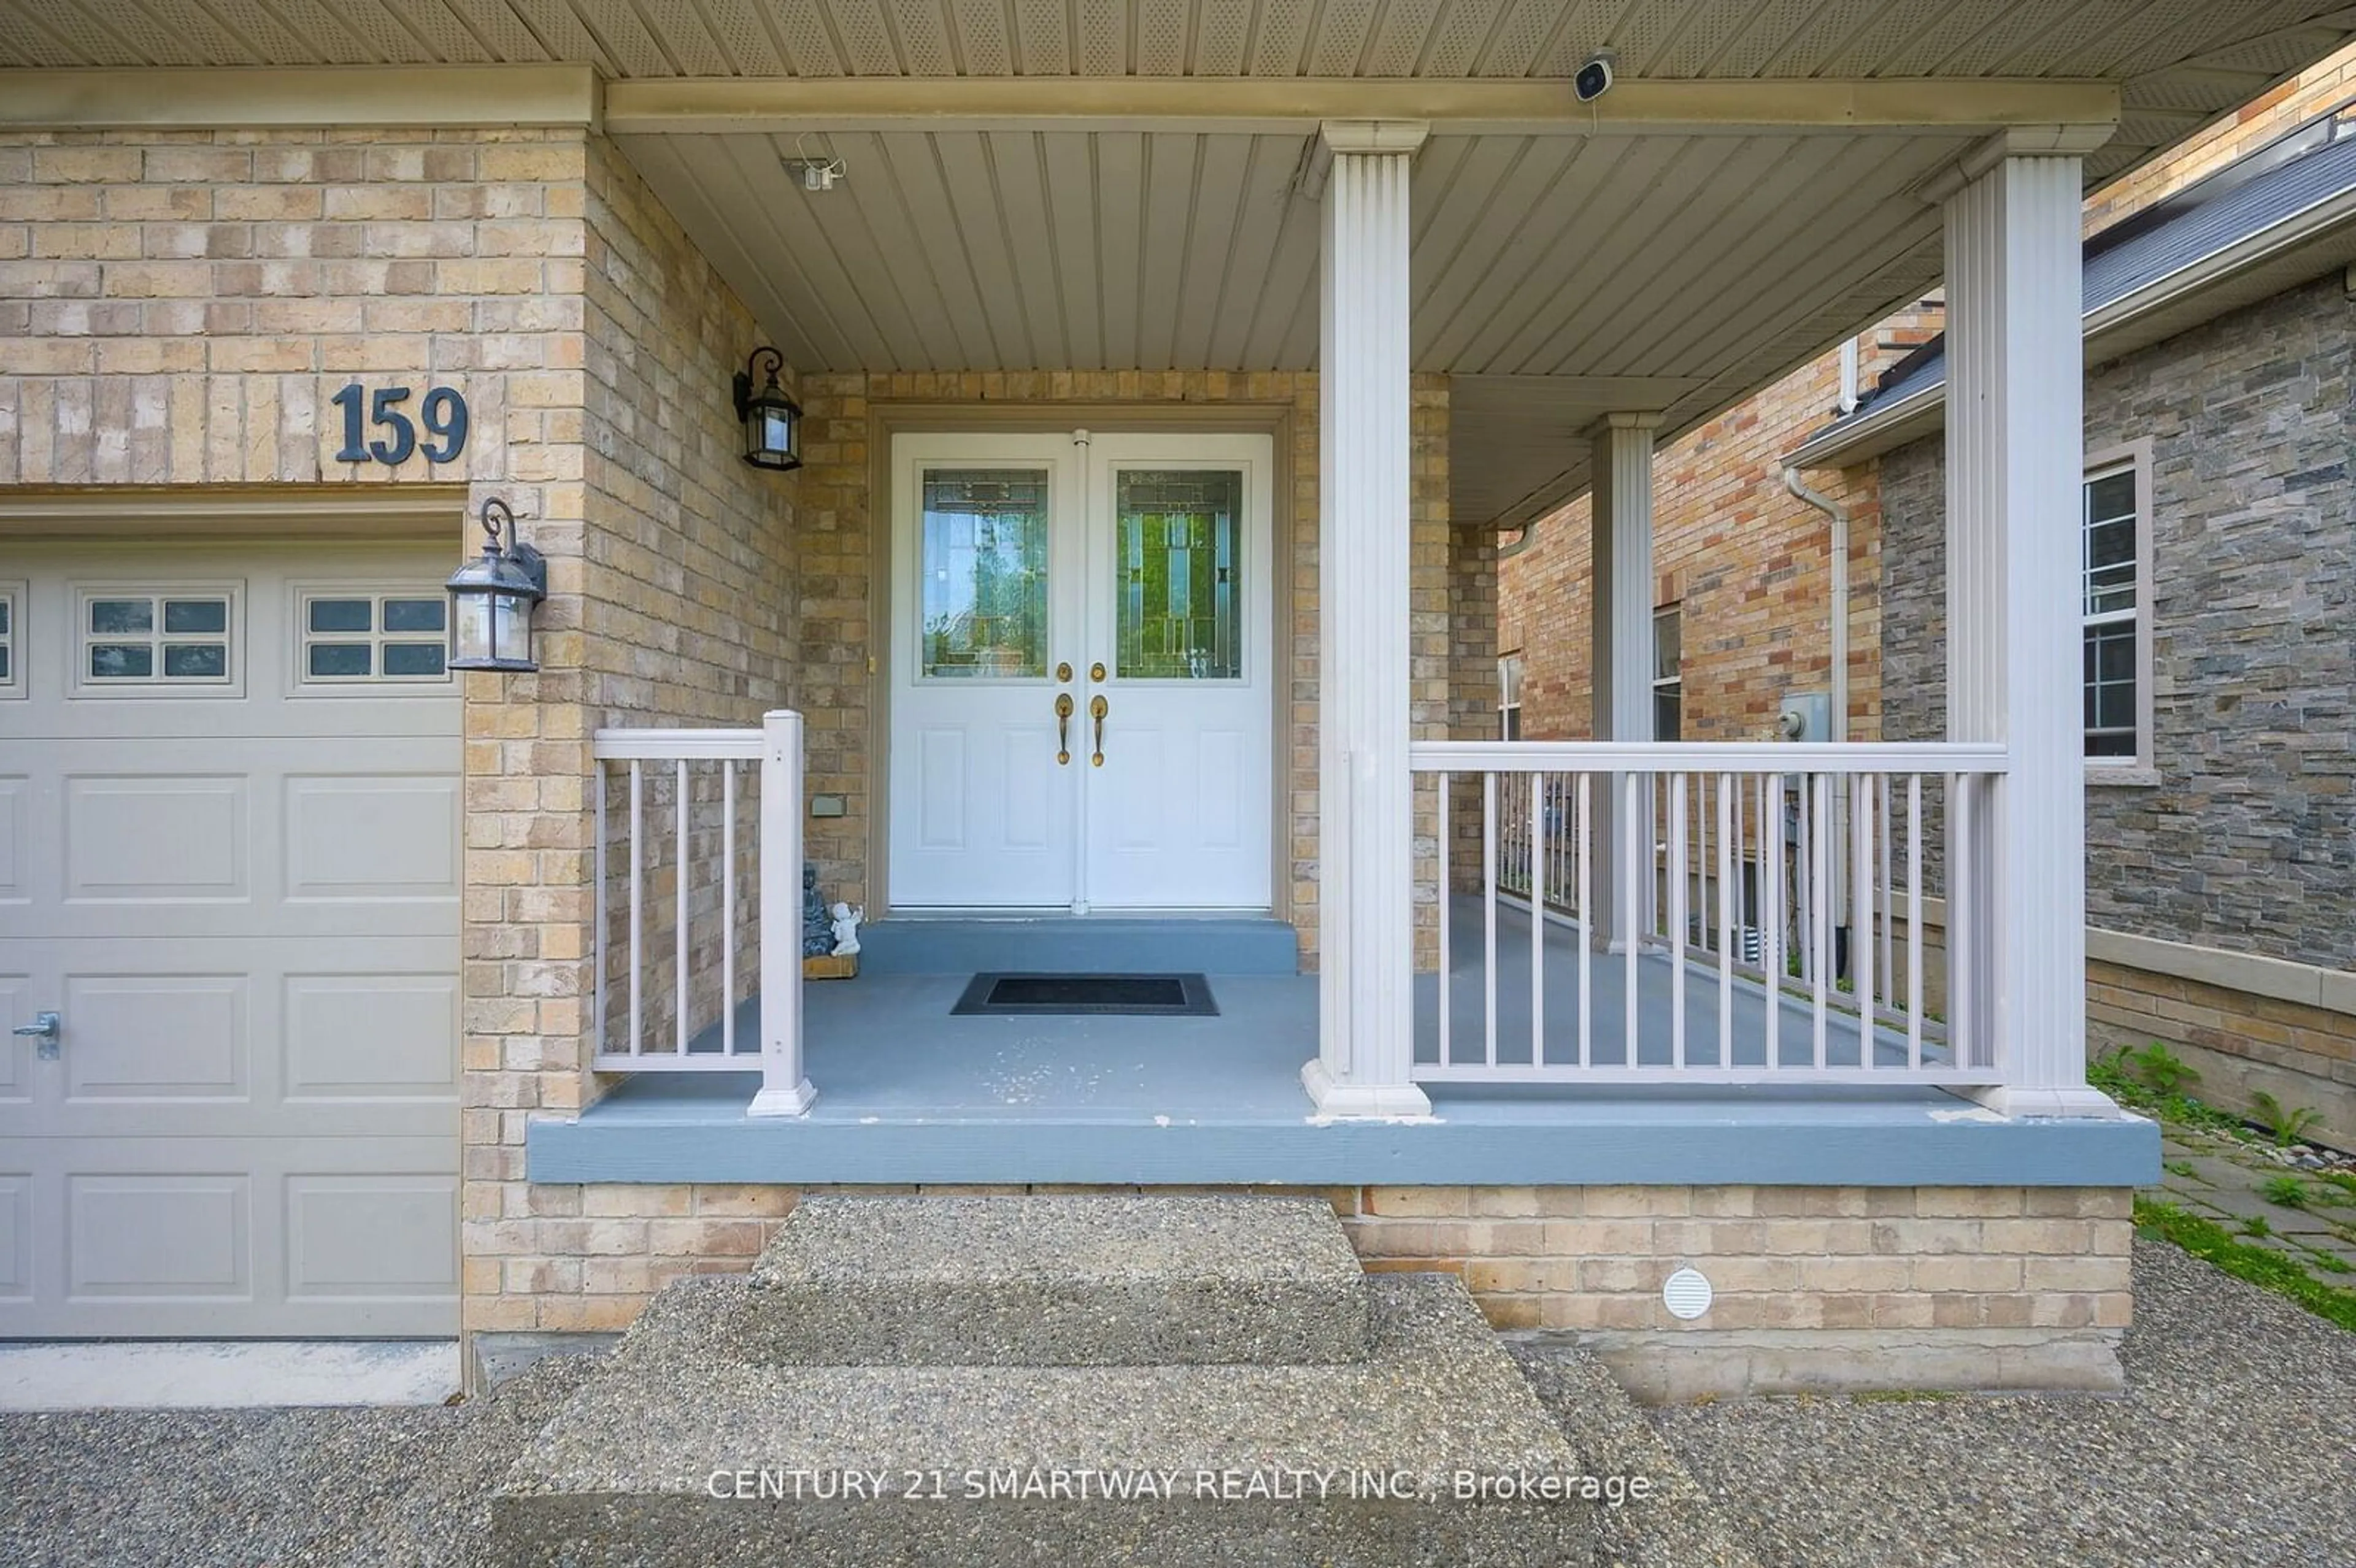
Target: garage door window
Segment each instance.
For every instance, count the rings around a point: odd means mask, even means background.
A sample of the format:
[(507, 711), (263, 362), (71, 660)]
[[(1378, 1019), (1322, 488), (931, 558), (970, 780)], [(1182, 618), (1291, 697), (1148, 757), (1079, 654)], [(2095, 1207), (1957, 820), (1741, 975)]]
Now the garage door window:
[(110, 591), (88, 591), (82, 594), (80, 680), (91, 687), (162, 686), (229, 686), (231, 680), (233, 597), (227, 593), (174, 593)]
[(317, 592), (303, 599), (301, 668), (305, 684), (445, 682), (446, 597), (441, 593), (412, 595)]

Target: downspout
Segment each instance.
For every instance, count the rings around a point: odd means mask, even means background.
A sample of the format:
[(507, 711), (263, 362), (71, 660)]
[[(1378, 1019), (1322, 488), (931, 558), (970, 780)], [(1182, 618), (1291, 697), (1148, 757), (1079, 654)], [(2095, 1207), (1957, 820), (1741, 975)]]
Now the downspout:
[(1848, 574), (1849, 517), (1844, 507), (1804, 485), (1798, 468), (1786, 465), (1783, 471), (1784, 485), (1792, 496), (1826, 515), (1830, 520), (1829, 559), (1831, 575), (1829, 621), (1832, 739), (1837, 742), (1848, 739), (1848, 652), (1849, 592)]
[[(1787, 465), (1783, 469), (1785, 488), (1801, 502), (1825, 513), (1830, 520), (1829, 560), (1831, 576), (1829, 610), (1831, 739), (1837, 743), (1848, 739), (1848, 639), (1849, 601), (1848, 567), (1849, 517), (1842, 505), (1804, 485), (1799, 468)], [(1833, 816), (1834, 837), (1829, 862), (1833, 868), (1832, 913), (1835, 923), (1845, 930), (1848, 924), (1849, 878), (1844, 866), (1848, 837), (1846, 791), (1837, 783)], [(1836, 973), (1855, 973), (1850, 965), (1837, 965)]]

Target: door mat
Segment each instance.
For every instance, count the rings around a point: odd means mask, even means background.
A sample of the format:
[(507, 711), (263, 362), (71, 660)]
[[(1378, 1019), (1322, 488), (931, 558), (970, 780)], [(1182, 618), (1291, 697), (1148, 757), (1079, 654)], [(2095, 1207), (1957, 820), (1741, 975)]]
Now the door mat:
[(1204, 974), (1117, 974), (981, 973), (975, 976), (951, 1010), (953, 1015), (1038, 1016), (1217, 1016), (1218, 1010)]

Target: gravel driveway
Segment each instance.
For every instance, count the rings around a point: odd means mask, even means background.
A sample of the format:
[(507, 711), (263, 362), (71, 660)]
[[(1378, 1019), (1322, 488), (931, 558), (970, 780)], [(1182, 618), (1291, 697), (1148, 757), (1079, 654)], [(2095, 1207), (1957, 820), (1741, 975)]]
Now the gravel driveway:
[(2135, 1257), (2136, 1323), (2125, 1344), (2128, 1392), (2123, 1399), (2018, 1398), (1860, 1403), (1846, 1398), (1762, 1401), (1654, 1412), (1654, 1424), (1763, 1568), (2329, 1568), (2356, 1563), (2356, 1338), (2275, 1296), (2222, 1275), (2168, 1244), (2137, 1242)]
[[(1774, 1568), (2073, 1568), (2094, 1565), (2312, 1568), (2356, 1562), (2356, 1338), (2164, 1245), (2136, 1244), (2137, 1324), (2126, 1341), (2130, 1393), (2123, 1399), (1971, 1399), (1861, 1403), (1844, 1398), (1772, 1400), (1639, 1413), (1580, 1397), (1595, 1363), (1519, 1351), (1590, 1463), (1663, 1477), (1666, 1498), (1613, 1520), (1605, 1554), (1612, 1563)], [(468, 1564), (482, 1533), (486, 1495), (517, 1450), (590, 1370), (569, 1358), (537, 1367), (493, 1399), (450, 1409), (130, 1413), (0, 1416), (0, 1563), (14, 1568), (270, 1568)]]

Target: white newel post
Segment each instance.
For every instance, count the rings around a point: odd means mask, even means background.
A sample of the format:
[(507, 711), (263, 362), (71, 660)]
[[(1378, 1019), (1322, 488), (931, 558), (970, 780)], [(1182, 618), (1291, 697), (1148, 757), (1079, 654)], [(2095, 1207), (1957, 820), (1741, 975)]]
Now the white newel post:
[(1429, 129), (1418, 122), (1328, 122), (1321, 133), (1333, 162), (1324, 195), (1322, 286), (1319, 591), (1321, 896), (1320, 1055), (1303, 1067), (1303, 1081), (1322, 1114), (1344, 1117), (1427, 1115), (1430, 1102), (1413, 1082), (1412, 783), (1409, 763), (1410, 541), (1409, 167)]
[(779, 710), (765, 714), (760, 773), (759, 834), (760, 917), (759, 982), (763, 1084), (746, 1111), (750, 1116), (803, 1115), (816, 1097), (803, 1067), (801, 932), (803, 846), (803, 718), (798, 711)]
[[(1653, 457), (1657, 412), (1619, 412), (1609, 415), (1595, 432), (1591, 453), (1590, 560), (1592, 733), (1595, 739), (1616, 741), (1654, 741), (1651, 681), (1653, 670)], [(1612, 951), (1624, 952), (1628, 943), (1646, 927), (1652, 880), (1645, 870), (1629, 889), (1622, 777), (1617, 774), (1600, 795), (1595, 812), (1597, 880), (1592, 923)], [(1653, 848), (1644, 843), (1637, 859), (1640, 869), (1652, 866)]]
[(1970, 827), (1967, 864), (1955, 863), (1954, 810), (1949, 809), (1950, 912), (1968, 893), (1967, 929), (1951, 929), (1950, 941), (1974, 954), (1978, 983), (1950, 1008), (1974, 1061), (1992, 1060), (2004, 1083), (1975, 1096), (2007, 1115), (2115, 1115), (2116, 1106), (2085, 1083), (2084, 814), (2080, 618), (2083, 400), (2081, 235), (2082, 158), (2077, 153), (2021, 155), (1997, 141), (1958, 169), (1944, 191), (1950, 375), (1946, 465), (1948, 737), (1956, 741), (2003, 741), (2009, 750), (2009, 773), (1994, 785), (1993, 809)]

